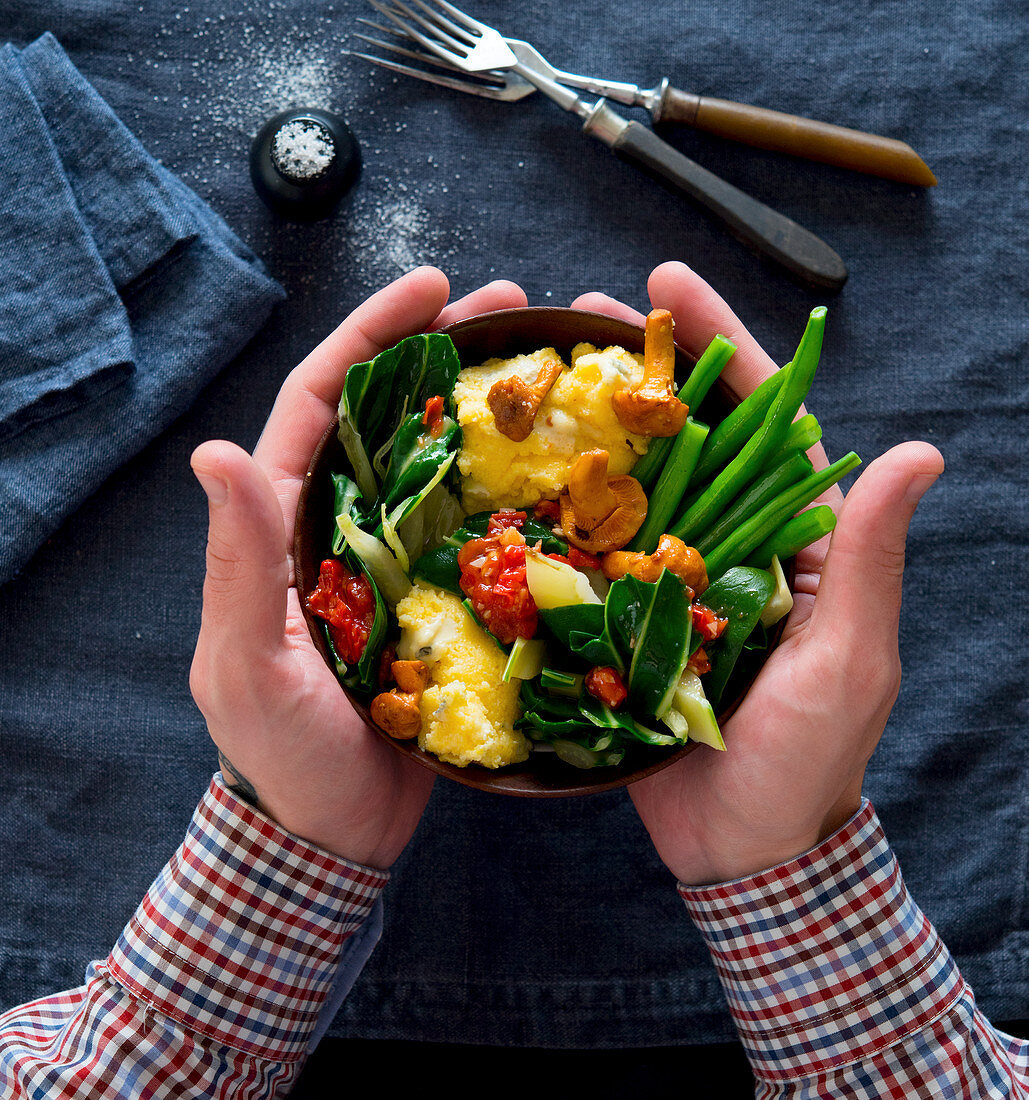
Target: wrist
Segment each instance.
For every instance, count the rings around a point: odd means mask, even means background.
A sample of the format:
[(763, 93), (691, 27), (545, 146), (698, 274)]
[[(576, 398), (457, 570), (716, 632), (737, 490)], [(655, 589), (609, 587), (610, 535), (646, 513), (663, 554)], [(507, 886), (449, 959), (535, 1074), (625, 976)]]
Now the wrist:
[(224, 769), (214, 776), (214, 780), (234, 803), (237, 814), (247, 821), (262, 819), (266, 824), (268, 829), (296, 844), (303, 845), (321, 853), (325, 858), (376, 876), (388, 876), (390, 866), (396, 856), (386, 858), (384, 848), (378, 841), (380, 836), (369, 837), (367, 841), (359, 837), (348, 839), (339, 836), (339, 830), (320, 829), (308, 819), (300, 819), (284, 808), (252, 800), (234, 786)]
[(946, 1011), (961, 991), (961, 978), (933, 928), (911, 899), (872, 805), (866, 801), (843, 827), (803, 856), (743, 879), (705, 887), (679, 887), (679, 892), (711, 953), (741, 1040), (757, 1077), (764, 1082), (792, 1082), (858, 1062), (889, 1049), (896, 1039), (913, 1034)]
[(183, 843), (150, 888), (105, 963), (111, 977), (140, 1001), (197, 1036), (256, 1058), (286, 1062), (302, 1057), (336, 974), (343, 941), (365, 926), (389, 876), (338, 858), (290, 834), (233, 794), (216, 774), (198, 806)]
[(779, 827), (750, 831), (742, 837), (722, 832), (716, 842), (706, 846), (701, 844), (675, 867), (670, 867), (680, 884), (690, 887), (700, 887), (739, 880), (781, 866), (810, 852), (843, 828), (860, 811), (862, 800), (859, 794), (843, 798), (819, 819), (801, 824), (797, 828), (787, 831)]
[(381, 831), (372, 830), (357, 831), (351, 836), (342, 836), (335, 812), (327, 821), (309, 805), (293, 806), (266, 789), (259, 793), (254, 782), (240, 771), (219, 748), (218, 757), (223, 785), (234, 795), (287, 833), (334, 856), (374, 870), (387, 871), (395, 857), (384, 850), (380, 843)]

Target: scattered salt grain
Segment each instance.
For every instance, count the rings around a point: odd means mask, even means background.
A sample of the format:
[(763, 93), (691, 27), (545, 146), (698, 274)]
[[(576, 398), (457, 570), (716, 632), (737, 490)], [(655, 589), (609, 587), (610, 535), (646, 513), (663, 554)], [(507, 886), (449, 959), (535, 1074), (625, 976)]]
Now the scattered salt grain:
[[(393, 108), (389, 76), (346, 59), (350, 26), (335, 13), (340, 4), (299, 11), (294, 0), (241, 0), (228, 20), (225, 13), (190, 21), (167, 16), (138, 65), (146, 67), (146, 80), (174, 94), (171, 101), (190, 125), (192, 158), (180, 158), (175, 169), (204, 195), (226, 204), (239, 185), (226, 176), (246, 170), (247, 149), (264, 121), (280, 111), (304, 107), (337, 112), (343, 107), (357, 135), (374, 140), (366, 155), (361, 186), (352, 191), (344, 213), (317, 226), (320, 245), (360, 282), (376, 286), (421, 263), (444, 265), (452, 276), (461, 276), (454, 261), (477, 244), (473, 227), (443, 229), (435, 208), (450, 200), (455, 188), (440, 182), (440, 167), (428, 142), (426, 168), (414, 166), (420, 147), (408, 138), (399, 150), (386, 144), (380, 135), (408, 131), (408, 120)], [(273, 252), (294, 282), (317, 281), (316, 268), (301, 262), (312, 228), (258, 220), (251, 227), (237, 224), (261, 255)], [(326, 153), (315, 143), (295, 150), (296, 172), (317, 171)], [(274, 236), (297, 240), (297, 262)], [(376, 108), (380, 96), (385, 109)]]

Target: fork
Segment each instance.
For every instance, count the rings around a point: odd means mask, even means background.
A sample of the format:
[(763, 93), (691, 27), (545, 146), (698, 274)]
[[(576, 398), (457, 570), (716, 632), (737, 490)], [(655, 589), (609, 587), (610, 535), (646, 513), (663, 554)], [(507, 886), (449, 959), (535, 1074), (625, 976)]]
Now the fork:
[[(385, 41), (354, 31), (354, 37), (382, 50), (419, 62), (418, 68), (365, 52), (347, 50), (347, 54), (367, 61), (394, 72), (420, 79), (436, 85), (498, 101), (513, 102), (535, 93), (536, 87), (510, 70), (478, 73), (467, 73), (437, 56), (400, 46), (394, 42)], [(396, 35), (407, 40), (401, 32), (359, 17), (358, 22), (380, 33)], [(454, 74), (464, 74), (464, 79), (457, 78)], [(425, 68), (432, 65), (433, 70)]]
[[(899, 139), (873, 134), (775, 110), (688, 92), (673, 86), (665, 76), (653, 88), (558, 70), (533, 50), (534, 60), (545, 75), (558, 83), (626, 105), (646, 109), (654, 125), (665, 122), (678, 123), (734, 141), (912, 185), (931, 188), (938, 182), (932, 170), (912, 147)], [(500, 94), (486, 93), (488, 98), (519, 99), (535, 90), (514, 73), (494, 72), (485, 81), (488, 88), (499, 86)], [(366, 59), (397, 71), (447, 86), (446, 80), (362, 53)], [(424, 63), (426, 55), (404, 50), (390, 44), (364, 38), (380, 47), (402, 53)], [(528, 43), (504, 37), (515, 52), (532, 49)], [(376, 30), (399, 34), (360, 18)], [(441, 59), (434, 58), (431, 64), (442, 65)]]
[[(707, 208), (738, 237), (809, 285), (833, 291), (840, 290), (848, 277), (845, 264), (833, 249), (814, 234), (695, 163), (644, 126), (624, 119), (602, 99), (592, 104), (548, 75), (556, 71), (529, 43), (504, 38), (497, 30), (471, 17), (446, 0), (369, 0), (370, 4), (412, 40), (444, 62), (480, 81), (484, 73), (504, 72), (527, 81), (564, 109), (582, 118), (584, 131), (608, 145), (622, 159), (631, 161)], [(461, 81), (451, 80), (449, 86), (482, 95), (481, 84), (460, 88)]]

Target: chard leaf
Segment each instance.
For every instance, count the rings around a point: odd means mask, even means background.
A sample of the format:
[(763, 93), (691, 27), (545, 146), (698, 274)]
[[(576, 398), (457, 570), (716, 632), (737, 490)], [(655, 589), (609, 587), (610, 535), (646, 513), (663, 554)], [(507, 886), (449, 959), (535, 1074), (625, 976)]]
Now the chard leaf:
[(397, 394), (404, 394), (410, 397), (409, 408), (424, 413), (427, 400), (434, 396), (441, 396), (449, 401), (461, 366), (456, 350), (450, 337), (440, 333), (429, 333), (410, 337), (401, 342), (395, 376), (394, 389)]
[(728, 618), (728, 624), (717, 641), (706, 648), (712, 665), (710, 673), (706, 674), (703, 681), (708, 699), (715, 708), (719, 705), (727, 682), (748, 639), (759, 622), (761, 613), (775, 589), (775, 581), (770, 572), (749, 566), (737, 566), (727, 571), (704, 592), (701, 601), (718, 615)]
[(396, 432), (407, 415), (408, 404), (409, 398), (405, 396), (403, 405), (400, 412), (400, 418), (397, 423), (397, 428), (385, 441), (372, 458), (372, 468), (381, 481), (385, 476), (387, 457), (391, 449), (396, 436)]
[(374, 579), (368, 571), (362, 567), (362, 571), (371, 585), (375, 600), (375, 613), (371, 632), (357, 664), (357, 673), (363, 687), (367, 690), (378, 690), (379, 657), (386, 637), (388, 626), (388, 614), (385, 602)]
[(368, 362), (355, 364), (347, 370), (339, 408), (340, 422), (347, 420), (362, 437), (366, 453), (375, 454), (393, 433), (402, 418), (399, 409), (406, 408), (423, 415), (427, 399), (437, 395), (449, 399), (461, 368), (455, 347), (449, 336), (431, 333), (408, 337)]
[(642, 582), (630, 574), (612, 583), (605, 604), (605, 617), (611, 635), (623, 653), (631, 653), (627, 686), (634, 707), (646, 714), (661, 718), (670, 706), (676, 685), (689, 657), (692, 623), (688, 597), (680, 579), (665, 568), (656, 583)]
[(405, 574), (410, 574), (410, 561), (406, 550), (397, 532), (396, 527), (391, 517), (387, 512), (385, 503), (381, 507), (381, 526), (384, 540), (396, 558), (398, 563)]
[(377, 482), (360, 433), (351, 419), (344, 417), (341, 406), (338, 437), (346, 452), (362, 496), (369, 500), (374, 499), (377, 493)]
[(331, 478), (334, 488), (334, 507), (332, 537), (332, 549), (335, 556), (340, 556), (346, 547), (346, 543), (338, 527), (337, 521), (339, 516), (346, 515), (356, 519), (358, 510), (356, 506), (361, 497), (361, 492), (357, 484), (344, 474), (331, 473)]
[(454, 384), (461, 368), (454, 345), (449, 336), (431, 333), (408, 337), (369, 361), (352, 365), (347, 371), (339, 404), (339, 437), (351, 462), (357, 483), (368, 501), (376, 498), (376, 479), (371, 456), (379, 456), (403, 420), (406, 408), (423, 415), (427, 399), (439, 395), (450, 401)]
[[(427, 492), (419, 511), (424, 517), (422, 539), (416, 547), (413, 542), (409, 549), (413, 556), (435, 548), (443, 543), (453, 531), (459, 528), (464, 519), (464, 512), (458, 500), (442, 481)], [(407, 539), (406, 531), (401, 534)]]
[(339, 516), (336, 522), (348, 546), (390, 606), (394, 607), (410, 591), (411, 583), (396, 559), (384, 543), (372, 535), (360, 529), (350, 516)]
[(388, 514), (385, 503), (381, 504), (380, 526), (383, 536), (400, 563), (405, 573), (411, 574), (410, 557), (408, 544), (400, 530), (404, 524), (416, 540), (419, 554), (423, 543), (425, 526), (421, 513), (426, 502), (441, 483), (456, 458), (457, 451), (449, 454), (436, 471), (428, 483), (411, 496), (403, 500)]
[(440, 467), (453, 461), (461, 441), (461, 431), (457, 423), (449, 418), (443, 419), (443, 430), (434, 438), (422, 423), (423, 413), (414, 413), (405, 419), (397, 432), (381, 493), (381, 501), (390, 511), (403, 499), (416, 495), (429, 483), (436, 484)]
[(626, 669), (623, 657), (605, 622), (604, 606), (600, 604), (580, 604), (540, 610), (539, 615), (545, 626), (567, 650), (588, 664), (614, 667), (621, 673)]
[(462, 597), (464, 595), (460, 588), (460, 569), (458, 563), (459, 546), (444, 542), (442, 545), (424, 553), (412, 565), (411, 575), (426, 582), (430, 585), (453, 593)]
[(649, 745), (665, 747), (679, 743), (676, 737), (652, 729), (644, 725), (636, 719), (626, 710), (614, 710), (584, 691), (579, 700), (580, 712), (593, 724), (607, 729), (624, 731), (637, 740)]

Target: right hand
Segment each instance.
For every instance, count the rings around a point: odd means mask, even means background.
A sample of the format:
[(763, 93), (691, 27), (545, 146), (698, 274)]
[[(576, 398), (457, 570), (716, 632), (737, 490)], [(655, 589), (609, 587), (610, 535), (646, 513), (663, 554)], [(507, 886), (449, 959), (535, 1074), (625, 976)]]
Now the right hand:
[[(944, 469), (941, 454), (927, 442), (902, 443), (871, 463), (844, 498), (836, 487), (819, 498), (839, 512), (838, 524), (832, 536), (802, 550), (796, 557), (795, 603), (779, 643), (744, 700), (723, 728), (727, 750), (720, 753), (703, 746), (674, 764), (630, 786), (630, 794), (661, 858), (682, 884), (703, 885), (746, 876), (798, 856), (831, 835), (859, 809), (864, 769), (883, 731), (899, 687), (898, 630), (906, 533), (918, 500)], [(667, 263), (653, 271), (648, 286), (653, 307), (670, 309), (676, 321), (675, 338), (695, 356), (720, 332), (738, 346), (725, 378), (739, 394), (750, 393), (776, 366), (711, 287), (682, 263)], [(601, 295), (590, 294), (573, 304), (640, 321), (642, 316)], [(817, 469), (828, 465), (820, 445), (809, 452)]]
[(358, 716), (313, 644), (302, 613), (293, 573), (291, 539), (300, 489), (315, 446), (333, 419), (348, 365), (366, 360), (410, 334), (429, 331), (475, 313), (526, 305), (525, 294), (512, 282), (495, 282), (445, 308), (449, 288), (443, 272), (425, 267), (409, 273), (364, 302), (286, 378), (253, 456), (226, 440), (205, 442), (194, 451), (191, 464), (209, 499), (209, 532), (201, 627), (190, 675), (191, 688), (217, 747), (227, 783), (245, 790), (281, 827), (334, 854), (377, 869), (387, 870), (412, 835), (429, 796), (434, 775), (393, 749)]

